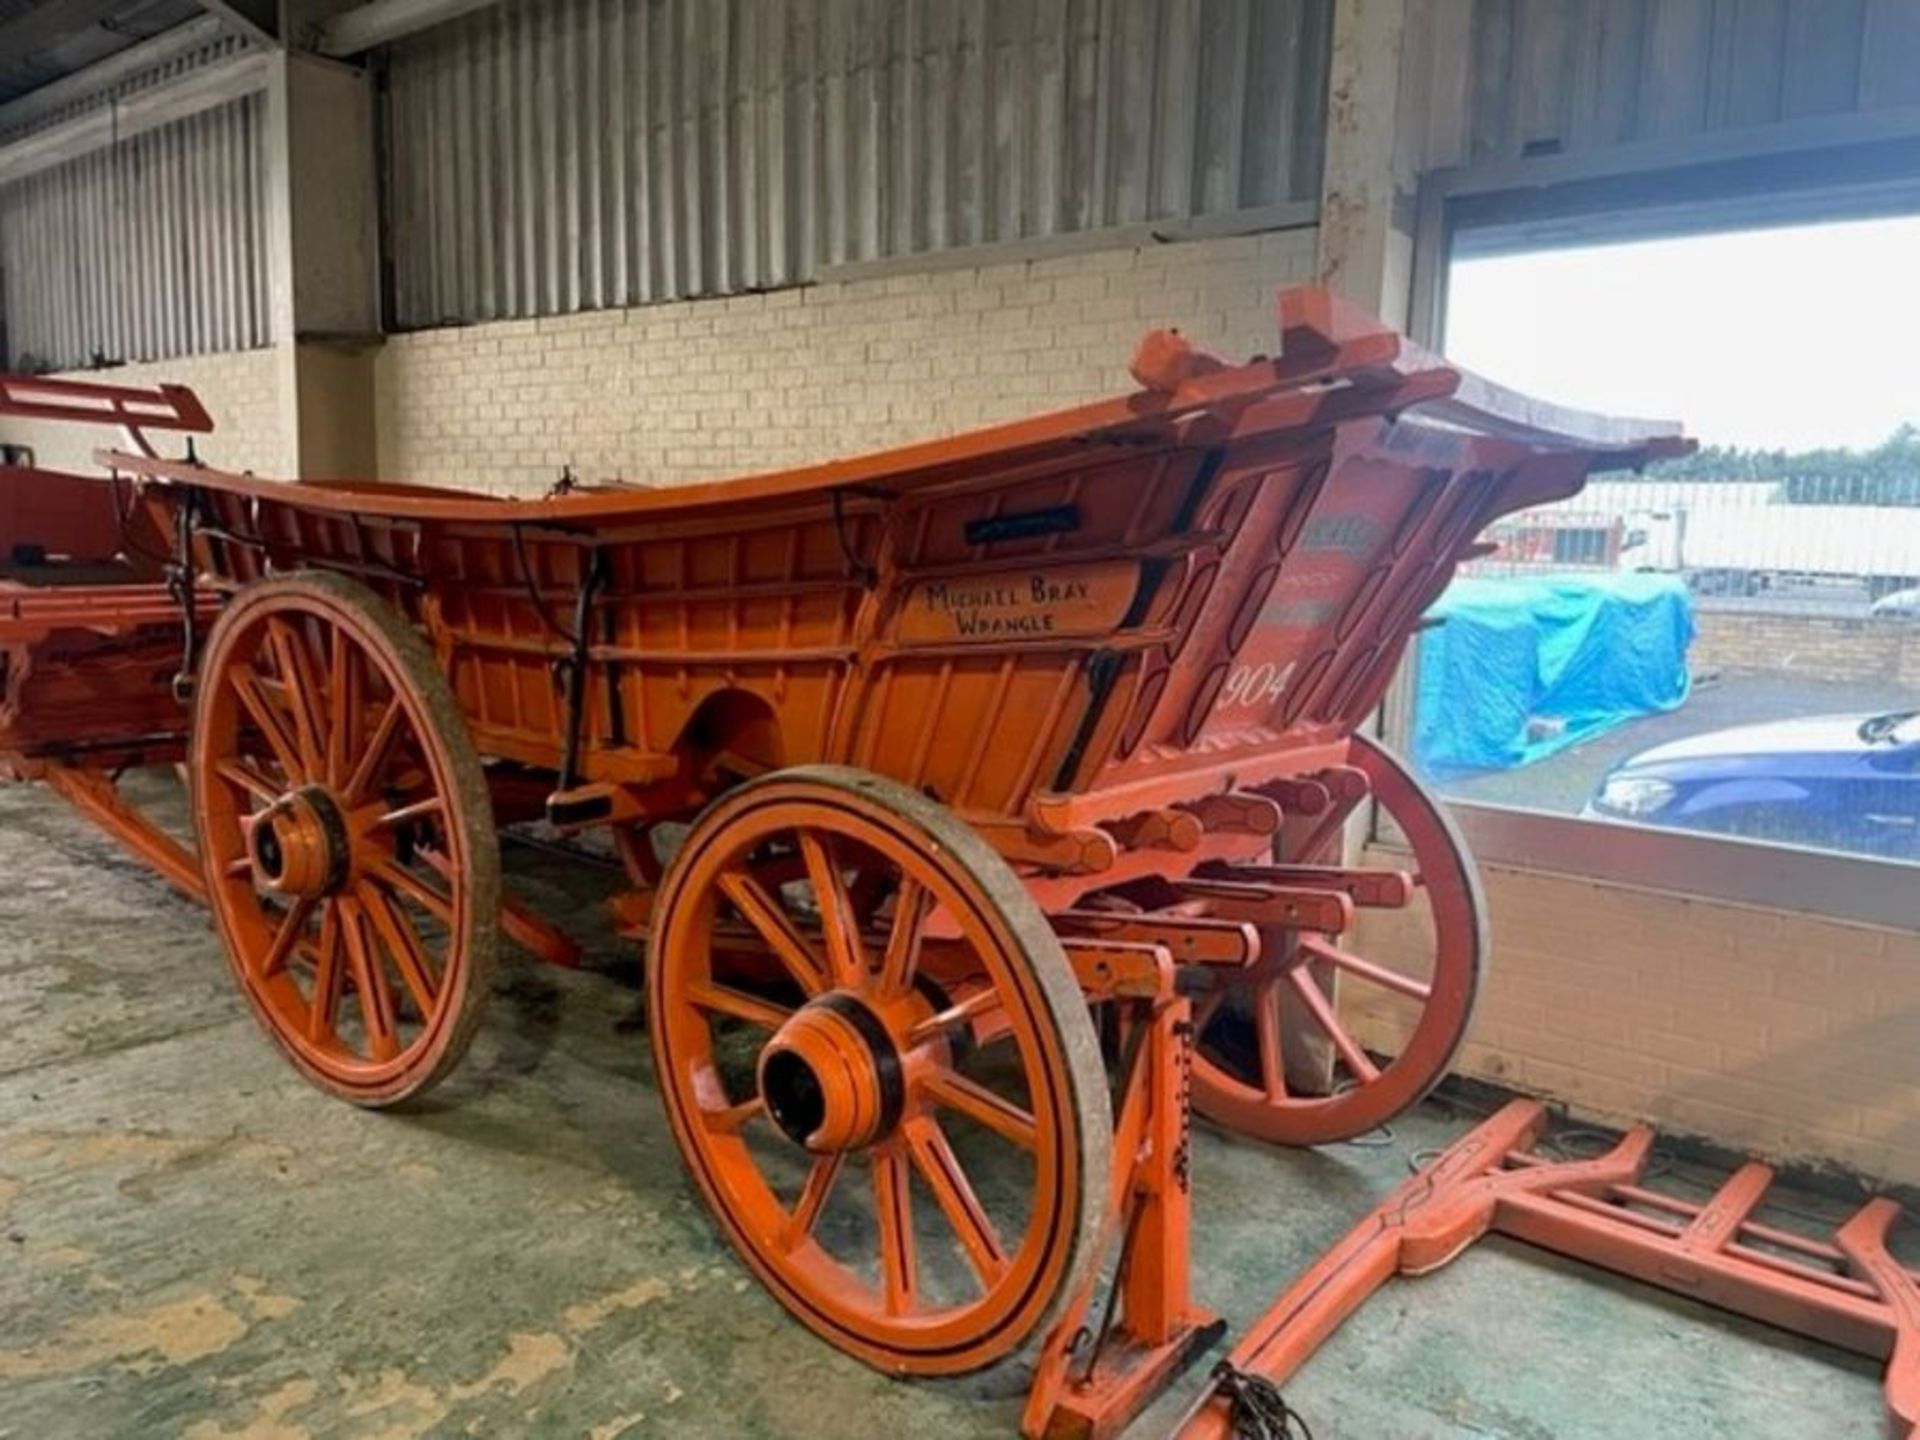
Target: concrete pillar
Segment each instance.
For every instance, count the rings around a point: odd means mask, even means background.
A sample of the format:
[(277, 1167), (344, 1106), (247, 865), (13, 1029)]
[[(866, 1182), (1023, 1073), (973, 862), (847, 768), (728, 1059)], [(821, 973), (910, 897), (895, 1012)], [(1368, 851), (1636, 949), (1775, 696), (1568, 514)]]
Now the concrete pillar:
[(1328, 120), (1318, 237), (1319, 282), (1396, 325), (1405, 325), (1411, 288), (1412, 234), (1412, 175), (1401, 175), (1409, 149), (1402, 135), (1402, 62), (1411, 11), (1420, 0), (1335, 0), (1330, 64)]
[(280, 380), (281, 431), (285, 437), (285, 474), (304, 477), (373, 476), (376, 472), (373, 367), (380, 336), (376, 170), (372, 85), (367, 75), (355, 68), (297, 51), (277, 51), (268, 91), (268, 214), (271, 271), (270, 302)]

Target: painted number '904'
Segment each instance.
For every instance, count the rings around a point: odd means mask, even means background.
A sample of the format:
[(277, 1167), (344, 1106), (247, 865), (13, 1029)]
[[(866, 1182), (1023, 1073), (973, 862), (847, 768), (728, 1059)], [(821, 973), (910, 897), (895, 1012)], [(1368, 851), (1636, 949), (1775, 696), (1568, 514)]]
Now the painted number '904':
[(1216, 709), (1243, 707), (1269, 708), (1281, 696), (1295, 667), (1292, 663), (1262, 662), (1236, 667), (1229, 675), (1216, 702)]

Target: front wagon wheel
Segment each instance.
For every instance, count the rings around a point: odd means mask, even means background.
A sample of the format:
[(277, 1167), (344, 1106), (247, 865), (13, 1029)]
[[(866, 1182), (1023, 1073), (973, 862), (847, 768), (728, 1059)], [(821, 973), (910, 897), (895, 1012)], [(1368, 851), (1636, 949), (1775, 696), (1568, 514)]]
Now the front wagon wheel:
[(497, 843), (484, 776), (450, 687), (421, 636), (364, 584), (335, 574), (308, 571), (254, 583), (232, 601), (213, 628), (199, 673), (190, 772), (194, 817), (210, 906), (236, 979), (261, 1025), (307, 1079), (325, 1091), (363, 1106), (388, 1106), (424, 1092), (455, 1067), (480, 1021), (499, 944), (500, 875)]
[(649, 949), (652, 1044), (662, 1097), (691, 1175), (736, 1250), (786, 1308), (838, 1347), (892, 1373), (947, 1374), (977, 1369), (1011, 1353), (1050, 1318), (1092, 1259), (1094, 1230), (1107, 1196), (1112, 1121), (1096, 1038), (1074, 976), (1046, 919), (1002, 859), (944, 807), (891, 780), (838, 766), (807, 766), (774, 773), (735, 789), (698, 819), (664, 881)]

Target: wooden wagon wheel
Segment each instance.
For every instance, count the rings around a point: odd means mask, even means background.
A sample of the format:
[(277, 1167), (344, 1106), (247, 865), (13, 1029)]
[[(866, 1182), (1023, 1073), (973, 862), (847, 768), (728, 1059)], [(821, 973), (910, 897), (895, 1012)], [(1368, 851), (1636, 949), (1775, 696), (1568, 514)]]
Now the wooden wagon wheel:
[(1013, 1351), (1048, 1318), (1091, 1260), (1093, 1232), (1107, 1200), (1112, 1121), (1096, 1036), (1072, 972), (1047, 921), (1003, 860), (944, 807), (891, 780), (832, 765), (778, 771), (732, 790), (698, 820), (668, 872), (650, 941), (649, 1006), (659, 1088), (685, 1159), (704, 1197), (744, 1259), (787, 1309), (835, 1345), (887, 1371), (943, 1375), (977, 1369)]
[(331, 573), (305, 572), (258, 582), (239, 593), (212, 629), (199, 674), (190, 768), (194, 815), (210, 903), (234, 974), (259, 1020), (307, 1078), (324, 1090), (364, 1106), (392, 1105), (425, 1091), (455, 1066), (481, 1020), (499, 940), (501, 873), (486, 784), (457, 702), (421, 636), (365, 585)]
[[(1262, 938), (1281, 953), (1265, 953), (1253, 976), (1197, 1003), (1193, 1094), (1197, 1110), (1236, 1131), (1278, 1143), (1311, 1145), (1351, 1138), (1376, 1127), (1422, 1098), (1444, 1076), (1467, 1034), (1485, 958), (1487, 929), (1484, 902), (1464, 840), (1443, 810), (1399, 760), (1375, 742), (1356, 734), (1351, 741), (1348, 763), (1366, 777), (1366, 791), (1400, 830), (1411, 850), (1411, 884), (1392, 923), (1416, 959), (1394, 963), (1355, 954), (1336, 937), (1283, 930)], [(1336, 975), (1399, 1041), (1394, 1057), (1382, 1064), (1353, 1037), (1322, 983)], [(1320, 824), (1310, 852), (1280, 857), (1287, 864), (1338, 864), (1341, 825)], [(1332, 1083), (1299, 1084), (1301, 1070), (1316, 1071)], [(1320, 1051), (1319, 1064), (1303, 1063), (1302, 1049)], [(1328, 819), (1338, 822), (1354, 807), (1350, 804)]]

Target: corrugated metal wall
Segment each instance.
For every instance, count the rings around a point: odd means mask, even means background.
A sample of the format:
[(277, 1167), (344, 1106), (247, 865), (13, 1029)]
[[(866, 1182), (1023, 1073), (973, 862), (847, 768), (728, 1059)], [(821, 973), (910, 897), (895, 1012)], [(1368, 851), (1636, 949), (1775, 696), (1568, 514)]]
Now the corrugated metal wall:
[(526, 0), (482, 11), (397, 45), (391, 53), (383, 150), (393, 322), (401, 328), (578, 310), (795, 284), (831, 264), (1317, 199), (1332, 0)]
[(104, 360), (129, 362), (255, 347), (269, 343), (264, 191), (264, 95), (256, 93), (105, 148), (0, 188), (0, 281), (9, 365), (69, 369)]
[(1472, 70), (1466, 154), (1435, 157), (1440, 163), (1573, 151), (1622, 142), (1674, 138), (1818, 115), (1920, 103), (1920, 4), (1913, 0), (1474, 0)]

